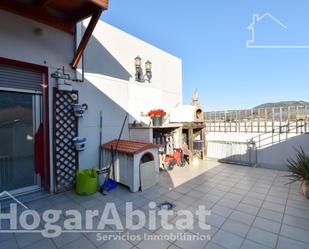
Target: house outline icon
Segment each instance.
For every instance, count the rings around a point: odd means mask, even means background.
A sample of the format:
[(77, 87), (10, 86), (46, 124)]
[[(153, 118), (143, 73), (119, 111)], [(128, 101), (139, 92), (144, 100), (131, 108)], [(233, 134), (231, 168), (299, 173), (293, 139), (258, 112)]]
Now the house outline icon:
[(283, 29), (287, 30), (289, 28), (278, 19), (269, 13), (267, 12), (262, 15), (256, 14), (253, 15), (253, 20), (251, 24), (246, 28), (251, 31), (252, 36), (251, 40), (247, 40), (246, 45), (247, 48), (309, 48), (309, 45), (255, 45), (255, 25), (259, 22), (260, 22), (266, 18), (269, 18), (276, 23)]
[(15, 197), (7, 191), (4, 191), (0, 193), (0, 198), (4, 196), (7, 196), (12, 199), (17, 203), (27, 210), (29, 209), (29, 208)]

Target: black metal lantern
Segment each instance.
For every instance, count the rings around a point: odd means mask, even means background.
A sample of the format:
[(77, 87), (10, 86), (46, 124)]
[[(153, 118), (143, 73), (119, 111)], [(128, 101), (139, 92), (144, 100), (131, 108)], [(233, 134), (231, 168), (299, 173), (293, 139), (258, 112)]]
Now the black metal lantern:
[(146, 71), (151, 71), (152, 67), (152, 63), (148, 60), (145, 64)]
[(136, 69), (137, 67), (141, 67), (141, 59), (138, 55), (135, 59), (135, 65)]
[(146, 74), (147, 80), (148, 78), (148, 81), (149, 83), (152, 78), (152, 63), (148, 60), (145, 64)]
[[(146, 74), (144, 75), (143, 70), (141, 66), (142, 62), (142, 60), (138, 55), (135, 59), (135, 66), (136, 72), (135, 77), (136, 81), (144, 83), (143, 82), (147, 81), (146, 80), (150, 83), (150, 82), (152, 78), (152, 63), (148, 60), (145, 64), (145, 66)], [(147, 80), (146, 78), (145, 80), (145, 76), (146, 75)]]

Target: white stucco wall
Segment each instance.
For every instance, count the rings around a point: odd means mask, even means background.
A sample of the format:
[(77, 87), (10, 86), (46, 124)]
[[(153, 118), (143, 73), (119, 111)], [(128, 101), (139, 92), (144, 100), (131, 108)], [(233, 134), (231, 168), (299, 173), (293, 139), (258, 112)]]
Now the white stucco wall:
[[(87, 146), (87, 151), (80, 153), (80, 167), (98, 167), (99, 127), (99, 113), (102, 109), (103, 117), (103, 130), (102, 143), (118, 137), (125, 116), (128, 112), (129, 118), (127, 122), (140, 121), (146, 118), (141, 117), (141, 113), (145, 114), (152, 109), (159, 108), (169, 111), (178, 104), (182, 104), (182, 63), (180, 59), (145, 42), (102, 21), (99, 21), (89, 42), (84, 54), (85, 83), (73, 85), (75, 89), (79, 90), (80, 102), (88, 104), (89, 108), (84, 117), (80, 122), (80, 135), (87, 137), (88, 141)], [(149, 59), (152, 63), (153, 67), (152, 71), (153, 75), (151, 82), (139, 83), (135, 81), (135, 71), (134, 58), (139, 55), (142, 59), (144, 64)], [(139, 140), (138, 136), (135, 138), (133, 133), (129, 134), (128, 125), (126, 125), (121, 138), (126, 139)], [(83, 27), (87, 26), (88, 20), (84, 20)]]
[[(99, 21), (91, 39), (84, 54), (85, 70), (85, 78), (91, 82), (95, 82), (101, 86), (101, 91), (105, 91), (105, 87), (99, 82), (109, 80), (114, 80), (113, 84), (122, 86), (127, 95), (127, 103), (121, 103), (116, 97), (120, 92), (110, 92), (110, 96), (115, 97), (114, 102), (118, 103), (129, 112), (131, 116), (131, 121), (135, 118), (139, 120), (141, 112), (145, 113), (154, 108), (161, 108), (169, 110), (178, 104), (182, 104), (182, 63), (180, 59), (157, 48), (110, 25), (101, 21)], [(153, 67), (152, 71), (153, 75), (151, 82), (139, 83), (135, 82), (135, 73), (134, 58), (139, 55), (142, 59), (143, 64), (149, 59), (152, 63)], [(87, 20), (83, 24), (87, 26)]]
[[(84, 60), (85, 72), (85, 81), (81, 83), (73, 83), (73, 89), (78, 90), (80, 103), (87, 103), (89, 108), (79, 123), (79, 135), (87, 138), (87, 149), (80, 153), (80, 168), (98, 167), (99, 154), (100, 110), (103, 114), (103, 134), (102, 139), (103, 143), (118, 137), (124, 117), (128, 113), (130, 122), (139, 118), (141, 111), (145, 113), (154, 108), (163, 108), (167, 111), (177, 105), (182, 103), (182, 64), (180, 59), (163, 51), (101, 21), (99, 22), (85, 52)], [(53, 182), (52, 112), (52, 89), (57, 83), (49, 76), (58, 68), (65, 67), (67, 72), (74, 78), (76, 73), (70, 69), (70, 64), (73, 57), (75, 46), (75, 37), (64, 32), (22, 17), (0, 10), (0, 57), (41, 65), (48, 67), (49, 91), (50, 130), (51, 180)], [(149, 59), (153, 64), (153, 78), (151, 83), (137, 83), (134, 79), (135, 72), (134, 59), (138, 55), (143, 59), (143, 63)], [(122, 138), (128, 139), (130, 134), (126, 124)], [(34, 30), (41, 27), (42, 31), (42, 36), (35, 35)]]

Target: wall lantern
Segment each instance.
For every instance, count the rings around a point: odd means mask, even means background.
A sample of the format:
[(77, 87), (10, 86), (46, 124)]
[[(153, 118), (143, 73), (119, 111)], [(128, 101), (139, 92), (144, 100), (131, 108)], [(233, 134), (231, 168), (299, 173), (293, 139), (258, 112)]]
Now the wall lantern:
[[(143, 82), (148, 81), (150, 84), (152, 77), (152, 63), (148, 60), (145, 64), (145, 69), (146, 73), (144, 76), (143, 70), (141, 66), (142, 60), (138, 55), (135, 59), (135, 70), (136, 68), (135, 80), (139, 82)], [(146, 80), (145, 78), (146, 75)]]

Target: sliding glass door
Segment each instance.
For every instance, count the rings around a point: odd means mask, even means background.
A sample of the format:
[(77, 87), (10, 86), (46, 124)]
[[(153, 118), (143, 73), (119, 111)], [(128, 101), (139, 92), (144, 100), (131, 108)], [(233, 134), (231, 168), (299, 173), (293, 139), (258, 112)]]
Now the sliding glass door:
[(0, 192), (5, 191), (22, 192), (26, 190), (30, 190), (38, 187), (39, 182), (35, 167), (36, 163), (35, 156), (36, 156), (35, 145), (35, 135), (41, 122), (42, 104), (42, 96), (30, 93), (2, 91), (0, 89)]

